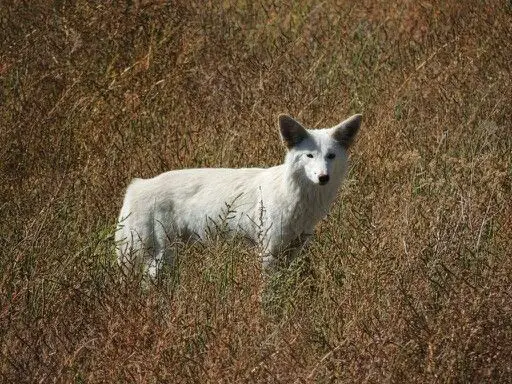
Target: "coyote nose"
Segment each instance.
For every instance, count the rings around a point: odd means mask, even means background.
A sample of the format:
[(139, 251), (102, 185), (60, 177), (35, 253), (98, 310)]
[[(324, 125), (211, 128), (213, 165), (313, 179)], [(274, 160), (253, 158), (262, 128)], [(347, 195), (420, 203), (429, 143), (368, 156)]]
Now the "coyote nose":
[(319, 179), (319, 184), (322, 185), (326, 184), (329, 180), (329, 175), (320, 175), (318, 179)]

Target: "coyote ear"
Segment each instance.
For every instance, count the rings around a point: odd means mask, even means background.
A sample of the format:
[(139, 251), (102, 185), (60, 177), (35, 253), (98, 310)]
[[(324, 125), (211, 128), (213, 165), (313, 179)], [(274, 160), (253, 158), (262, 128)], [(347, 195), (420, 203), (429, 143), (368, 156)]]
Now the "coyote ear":
[(300, 123), (295, 120), (289, 115), (282, 114), (278, 117), (280, 133), (284, 143), (288, 149), (290, 149), (297, 145), (309, 135), (307, 131)]
[(360, 127), (362, 116), (361, 114), (356, 114), (345, 120), (341, 123), (333, 128), (334, 131), (332, 135), (336, 141), (338, 141), (343, 147), (348, 148), (352, 143)]

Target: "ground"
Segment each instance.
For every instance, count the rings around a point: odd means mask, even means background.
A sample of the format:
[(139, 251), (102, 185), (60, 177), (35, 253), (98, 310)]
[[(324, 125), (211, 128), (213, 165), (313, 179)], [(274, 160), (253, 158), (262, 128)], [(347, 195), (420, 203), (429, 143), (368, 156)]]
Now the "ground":
[[(0, 376), (4, 382), (345, 382), (349, 383), (418, 382), (512, 382), (512, 262), (512, 153), (511, 6), (509, 1), (383, 1), (211, 2), (193, 1), (3, 2), (0, 6), (0, 143)], [(298, 262), (270, 279), (262, 278), (259, 261), (247, 244), (213, 238), (209, 244), (182, 248), (178, 265), (163, 282), (145, 287), (135, 275), (123, 279), (115, 262), (113, 232), (125, 188), (133, 177), (150, 177), (174, 168), (271, 166), (280, 163), (285, 155), (277, 130), (277, 114), (287, 112), (312, 127), (332, 126), (354, 113), (364, 114), (361, 132), (352, 149), (350, 173), (329, 215), (319, 226), (309, 249)]]

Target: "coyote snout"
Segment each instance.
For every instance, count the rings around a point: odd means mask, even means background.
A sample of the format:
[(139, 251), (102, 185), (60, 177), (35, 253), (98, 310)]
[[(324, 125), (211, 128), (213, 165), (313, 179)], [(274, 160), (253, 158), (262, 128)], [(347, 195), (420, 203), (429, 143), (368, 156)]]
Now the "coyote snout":
[(225, 215), (226, 205), (230, 207), (229, 219), (222, 223), (222, 229), (237, 233), (253, 241), (263, 257), (263, 267), (274, 265), (280, 253), (292, 244), (303, 243), (313, 235), (315, 225), (324, 217), (335, 197), (346, 171), (347, 163), (347, 152), (360, 126), (361, 115), (355, 115), (331, 128), (309, 130), (288, 115), (279, 115), (279, 133), (288, 151), (283, 164), (269, 168), (213, 169), (190, 169), (170, 171), (146, 180), (134, 179), (127, 189), (120, 215), (116, 237), (119, 263), (127, 267), (144, 264), (149, 274), (154, 278), (164, 262), (173, 262), (172, 244), (179, 238), (185, 240), (206, 240), (217, 226), (211, 224)]

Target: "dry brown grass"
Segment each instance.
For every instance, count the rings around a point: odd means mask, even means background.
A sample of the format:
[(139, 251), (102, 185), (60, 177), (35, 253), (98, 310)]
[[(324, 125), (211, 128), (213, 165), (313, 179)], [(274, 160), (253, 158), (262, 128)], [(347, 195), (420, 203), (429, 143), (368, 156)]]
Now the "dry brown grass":
[[(0, 218), (0, 376), (4, 382), (380, 382), (512, 382), (512, 196), (512, 79), (512, 9), (509, 1), (332, 1), (318, 2), (227, 1), (219, 2), (173, 1), (97, 2), (64, 0), (52, 2), (1, 1), (0, 10), (1, 35), (0, 50)], [(363, 129), (352, 154), (352, 168), (339, 198), (307, 253), (309, 264), (298, 263), (265, 285), (255, 256), (241, 244), (220, 242), (182, 249), (179, 268), (163, 284), (143, 290), (135, 278), (122, 281), (113, 256), (112, 232), (124, 189), (132, 177), (148, 177), (173, 168), (207, 166), (267, 166), (279, 163), (283, 156), (275, 124), (278, 112), (289, 112), (312, 126), (332, 125), (353, 112), (364, 112)]]

